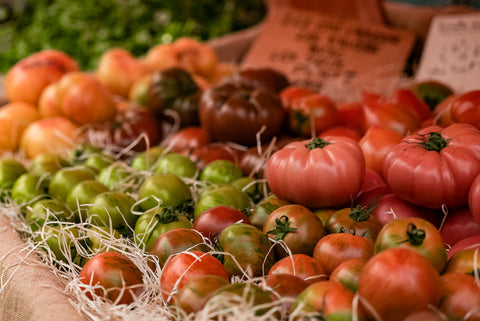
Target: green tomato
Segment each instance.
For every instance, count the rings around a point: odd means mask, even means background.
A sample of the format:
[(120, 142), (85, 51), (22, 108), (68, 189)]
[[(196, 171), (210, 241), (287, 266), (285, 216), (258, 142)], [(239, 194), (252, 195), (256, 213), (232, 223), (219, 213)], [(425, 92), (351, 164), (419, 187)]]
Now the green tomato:
[(90, 205), (86, 206), (87, 210), (87, 218), (93, 225), (108, 227), (118, 230), (122, 233), (128, 234), (129, 230), (133, 229), (138, 216), (133, 213), (132, 209), (135, 203), (135, 199), (133, 197), (126, 193), (118, 191), (108, 191), (100, 194), (95, 197)]
[(17, 179), (13, 185), (11, 192), (11, 196), (14, 201), (18, 204), (23, 204), (27, 203), (44, 198), (48, 196), (48, 182), (45, 177), (38, 176), (27, 172), (28, 173), (23, 174)]
[(176, 175), (180, 177), (187, 178), (195, 178), (197, 174), (197, 168), (195, 164), (189, 157), (179, 153), (170, 153), (159, 159), (155, 168), (155, 172), (160, 173), (167, 173)]
[(232, 162), (231, 161), (219, 159), (211, 162), (207, 164), (200, 175), (200, 180), (205, 181), (216, 184), (231, 183), (243, 176), (243, 173), (239, 166)]
[(144, 211), (160, 206), (165, 207), (173, 206), (181, 204), (192, 199), (192, 195), (189, 186), (179, 177), (173, 174), (167, 174), (157, 173), (145, 179), (138, 192), (139, 206)]
[(26, 167), (20, 162), (14, 159), (6, 158), (2, 158), (0, 161), (0, 193), (1, 193), (0, 197), (3, 201), (3, 197), (10, 195), (11, 189), (15, 182), (19, 177), (27, 172)]
[(166, 152), (164, 148), (160, 146), (154, 146), (148, 150), (140, 153), (135, 156), (132, 160), (130, 166), (135, 169), (141, 171), (147, 171), (155, 168), (158, 158)]
[(83, 164), (89, 157), (93, 155), (102, 154), (103, 151), (102, 148), (98, 147), (88, 143), (77, 146), (71, 150), (68, 156), (68, 160), (70, 164), (75, 165)]
[(265, 197), (265, 192), (269, 193), (268, 192), (268, 185), (257, 180), (251, 177), (241, 177), (233, 182), (232, 185), (240, 189), (246, 193), (252, 199), (255, 204), (264, 199)]
[(75, 215), (70, 209), (64, 202), (57, 199), (41, 199), (26, 208), (25, 221), (30, 226), (33, 231), (35, 231), (42, 227), (46, 222), (53, 223), (53, 221), (64, 222), (75, 222)]
[(116, 160), (113, 156), (104, 154), (102, 153), (98, 153), (90, 156), (85, 160), (83, 164), (92, 168), (95, 169), (96, 172), (100, 172), (103, 168), (107, 167), (116, 161)]
[(102, 226), (97, 226), (93, 225), (93, 226), (86, 230), (85, 234), (87, 237), (90, 244), (90, 249), (92, 253), (97, 253), (109, 251), (114, 250), (109, 245), (112, 240), (121, 240), (122, 236), (117, 230)]
[(233, 207), (240, 210), (245, 210), (249, 209), (253, 206), (253, 202), (247, 194), (234, 186), (229, 184), (224, 184), (226, 185), (213, 186), (205, 190), (200, 194), (195, 208), (194, 213), (196, 219), (202, 212), (206, 210), (220, 205)]
[(177, 213), (171, 208), (159, 207), (161, 208), (154, 208), (141, 215), (136, 222), (134, 233), (135, 233), (135, 242), (139, 247), (143, 248), (148, 252), (157, 238), (165, 232), (175, 228), (192, 228), (192, 224), (188, 217), (183, 213)]
[(257, 203), (253, 209), (252, 214), (249, 218), (251, 223), (259, 229), (263, 230), (263, 226), (269, 215), (275, 210), (282, 206), (290, 204), (289, 202), (281, 199), (272, 194), (264, 199)]
[(74, 259), (77, 253), (75, 243), (78, 238), (79, 232), (77, 228), (73, 226), (63, 227), (46, 225), (43, 230), (36, 235), (35, 239), (37, 243), (40, 243), (40, 248), (50, 254), (52, 254), (55, 259), (68, 262)]
[(44, 153), (39, 155), (32, 159), (29, 169), (29, 172), (34, 175), (43, 176), (45, 175), (50, 176), (63, 167), (68, 166), (68, 162), (65, 159), (58, 155), (53, 153)]
[(95, 197), (100, 194), (110, 190), (104, 185), (96, 180), (84, 180), (75, 185), (68, 195), (66, 201), (66, 205), (75, 213), (79, 222), (81, 217), (83, 222), (87, 218), (86, 215), (87, 210), (84, 205), (90, 204)]
[(78, 183), (84, 180), (95, 180), (95, 173), (89, 168), (85, 166), (79, 165), (78, 166), (61, 168), (51, 177), (49, 184), (49, 193), (51, 197), (66, 201), (69, 193)]
[(98, 175), (97, 180), (103, 184), (111, 190), (115, 190), (125, 192), (133, 192), (138, 184), (139, 177), (135, 171), (125, 163), (119, 161), (112, 164), (104, 168), (100, 171)]
[(243, 276), (243, 271), (251, 271), (251, 276), (256, 277), (261, 276), (269, 270), (275, 262), (275, 258), (274, 251), (270, 251), (272, 244), (267, 235), (257, 228), (252, 225), (243, 223), (238, 223), (227, 226), (220, 234), (218, 240), (218, 244), (219, 250), (232, 255), (223, 255), (223, 263), (230, 275)]

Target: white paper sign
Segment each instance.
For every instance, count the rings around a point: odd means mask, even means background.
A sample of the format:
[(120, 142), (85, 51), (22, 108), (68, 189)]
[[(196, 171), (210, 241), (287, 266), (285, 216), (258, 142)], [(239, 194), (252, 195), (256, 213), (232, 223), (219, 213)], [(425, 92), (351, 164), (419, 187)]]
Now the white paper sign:
[(440, 81), (450, 86), (455, 92), (460, 93), (476, 89), (480, 89), (480, 13), (470, 13), (472, 14), (444, 15), (435, 17), (432, 21), (429, 32), (423, 51), (416, 77), (416, 81), (431, 80), (435, 80)]

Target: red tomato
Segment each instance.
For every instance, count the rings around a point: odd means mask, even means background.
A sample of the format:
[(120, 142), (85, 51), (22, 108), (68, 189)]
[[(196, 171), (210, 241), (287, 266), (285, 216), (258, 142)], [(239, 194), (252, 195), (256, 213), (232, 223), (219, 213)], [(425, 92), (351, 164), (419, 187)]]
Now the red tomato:
[(190, 157), (196, 164), (199, 169), (203, 170), (206, 165), (214, 161), (219, 159), (232, 161), (236, 164), (238, 164), (242, 155), (244, 150), (235, 145), (226, 143), (207, 143), (209, 144), (194, 148), (190, 156)]
[(293, 254), (293, 255), (282, 258), (273, 265), (268, 272), (268, 275), (287, 274), (294, 275), (311, 284), (312, 283), (319, 281), (328, 277), (325, 272), (320, 261), (310, 256), (303, 254)]
[(365, 317), (362, 311), (354, 309), (354, 296), (355, 294), (342, 285), (336, 282), (326, 280), (317, 282), (311, 285), (298, 295), (292, 306), (291, 311), (296, 313), (296, 319), (301, 320), (305, 314), (305, 320), (312, 319), (312, 314), (320, 319), (333, 320), (340, 316), (340, 318), (347, 320), (353, 319), (354, 313), (360, 321)]
[(478, 175), (471, 184), (468, 197), (468, 205), (470, 209), (473, 218), (476, 222), (480, 224), (480, 175)]
[(207, 131), (200, 127), (191, 126), (183, 128), (166, 139), (165, 146), (173, 152), (182, 153), (188, 155), (195, 149), (207, 145), (210, 141)]
[[(104, 252), (96, 255), (86, 262), (79, 275), (79, 279), (83, 284), (94, 286), (94, 291), (95, 295), (108, 299), (117, 304), (129, 304), (134, 302), (135, 298), (139, 296), (143, 290), (143, 276), (139, 268), (135, 265), (133, 261), (123, 254), (116, 252)], [(85, 292), (89, 298), (92, 298), (91, 292)]]
[(469, 209), (467, 208), (456, 208), (449, 211), (444, 222), (441, 227), (440, 232), (444, 242), (447, 246), (451, 247), (459, 241), (465, 238), (472, 236), (480, 235), (480, 224), (476, 221), (474, 219)]
[(209, 239), (213, 242), (223, 229), (230, 225), (237, 223), (242, 223), (251, 224), (249, 218), (241, 210), (228, 206), (220, 205), (207, 209), (201, 213), (195, 220), (193, 224), (193, 228)]
[(463, 239), (454, 244), (448, 251), (447, 255), (447, 259), (449, 259), (456, 253), (462, 250), (467, 249), (473, 249), (480, 248), (480, 235), (475, 235), (477, 236), (471, 236)]
[(294, 275), (290, 274), (273, 274), (266, 276), (263, 283), (263, 287), (267, 290), (272, 291), (278, 298), (282, 304), (282, 315), (288, 315), (289, 312), (294, 299), (304, 290), (309, 286), (309, 283), (298, 277)]
[(359, 143), (365, 158), (366, 167), (373, 170), (380, 175), (383, 175), (382, 168), (383, 170), (383, 160), (385, 156), (392, 148), (394, 146), (401, 142), (404, 136), (392, 129), (376, 126), (371, 126), (366, 131), (362, 138), (360, 139)]
[(355, 130), (348, 127), (340, 126), (333, 126), (335, 127), (328, 128), (322, 131), (318, 134), (318, 137), (322, 138), (328, 136), (344, 136), (349, 137), (353, 139), (358, 142), (361, 138), (360, 134), (356, 131)]
[(381, 197), (376, 206), (375, 213), (379, 219), (384, 225), (393, 220), (399, 218), (421, 217), (432, 223), (438, 228), (439, 228), (443, 219), (443, 213), (439, 210), (435, 210), (423, 207), (409, 203), (401, 199), (395, 193), (390, 193)]
[(392, 95), (389, 100), (395, 103), (404, 108), (410, 112), (421, 121), (424, 121), (430, 117), (431, 117), (431, 112), (429, 106), (422, 100), (412, 91), (408, 89), (401, 88), (396, 90)]
[(468, 195), (470, 187), (473, 181), (480, 172), (480, 130), (468, 124), (455, 124), (445, 128), (434, 126), (428, 127), (421, 130), (416, 134), (408, 136), (390, 150), (384, 160), (383, 171), (384, 177), (391, 190), (399, 197), (414, 204), (431, 208), (453, 207), (466, 205), (468, 201)]
[(298, 97), (292, 101), (289, 111), (289, 129), (298, 136), (307, 137), (315, 136), (322, 131), (333, 126), (337, 123), (338, 117), (336, 105), (329, 97), (317, 93), (313, 93), (308, 95)]
[(461, 273), (465, 274), (474, 275), (478, 272), (480, 264), (480, 249), (476, 247), (469, 247), (469, 248), (458, 251), (451, 256), (448, 260), (445, 269), (444, 274), (449, 273)]
[(354, 101), (356, 102), (346, 102), (337, 104), (338, 123), (336, 123), (340, 126), (344, 126), (353, 130), (355, 130), (358, 134), (363, 135), (365, 130), (364, 129), (364, 111), (361, 102)]
[(355, 199), (353, 205), (360, 205), (364, 207), (369, 207), (377, 204), (380, 198), (385, 195), (390, 194), (391, 192), (388, 186), (383, 179), (381, 175), (372, 169), (366, 167), (365, 176), (363, 182), (362, 187)]
[(273, 193), (278, 197), (294, 203), (300, 204), (313, 209), (323, 207), (334, 206), (349, 203), (358, 193), (362, 185), (365, 171), (365, 162), (363, 154), (357, 142), (350, 138), (337, 136), (330, 136), (323, 139), (317, 137), (310, 141), (294, 142), (287, 145), (272, 155), (267, 163), (266, 172), (267, 181)]
[(365, 132), (370, 126), (377, 126), (394, 130), (403, 135), (404, 135), (419, 128), (421, 124), (421, 121), (409, 111), (397, 104), (388, 102), (384, 102), (379, 99), (375, 100), (374, 97), (363, 98), (364, 122), (364, 128)]
[(367, 259), (371, 258), (374, 253), (374, 243), (370, 240), (361, 236), (344, 233), (336, 233), (332, 234), (329, 234), (323, 237), (316, 245), (314, 250), (313, 257), (321, 262), (326, 274), (330, 275), (337, 266), (349, 259), (359, 257)]
[(450, 110), (451, 117), (454, 122), (471, 124), (480, 130), (480, 90), (472, 90), (467, 92), (460, 95), (453, 100), (451, 105)]
[(315, 93), (314, 91), (301, 87), (293, 86), (289, 86), (285, 88), (280, 92), (280, 97), (285, 109), (291, 109), (291, 105), (294, 100), (300, 97), (303, 97), (307, 95)]
[(435, 125), (437, 125), (443, 127), (447, 127), (455, 123), (456, 121), (452, 118), (451, 109), (452, 103), (457, 99), (458, 95), (454, 94), (452, 94), (446, 98), (437, 105), (433, 111), (434, 126)]
[(330, 280), (337, 282), (343, 285), (349, 289), (353, 292), (357, 292), (358, 286), (358, 279), (361, 272), (363, 268), (368, 261), (369, 260), (365, 258), (359, 257), (346, 260), (339, 264), (332, 272), (329, 279)]
[(377, 254), (370, 259), (363, 268), (358, 281), (358, 293), (361, 298), (361, 303), (370, 319), (399, 321), (414, 312), (427, 309), (431, 306), (437, 306), (441, 298), (441, 282), (439, 274), (429, 260), (417, 252), (404, 248), (392, 248)]
[[(263, 232), (277, 241), (282, 240), (292, 254), (302, 253), (301, 254), (311, 255), (316, 244), (325, 233), (325, 230), (322, 221), (310, 209), (298, 204), (289, 204), (280, 207), (271, 213), (263, 225)], [(278, 256), (282, 257), (288, 254), (281, 244), (275, 246), (275, 251)]]
[(168, 302), (171, 300), (171, 297), (175, 290), (180, 290), (191, 281), (199, 277), (206, 275), (215, 275), (223, 278), (229, 282), (229, 276), (226, 269), (219, 260), (210, 254), (199, 251), (185, 251), (178, 254), (166, 263), (160, 275), (160, 287), (163, 298)]
[(440, 273), (444, 270), (447, 259), (446, 249), (439, 231), (433, 224), (421, 218), (413, 217), (394, 220), (384, 225), (375, 242), (375, 253), (379, 253), (388, 249), (400, 247), (414, 250), (425, 256)]
[(480, 320), (480, 314), (478, 313), (480, 305), (480, 289), (477, 282), (479, 281), (473, 276), (460, 273), (447, 273), (441, 276), (442, 286), (443, 284), (442, 297), (442, 301), (440, 302), (439, 309), (450, 320), (467, 320), (476, 321)]

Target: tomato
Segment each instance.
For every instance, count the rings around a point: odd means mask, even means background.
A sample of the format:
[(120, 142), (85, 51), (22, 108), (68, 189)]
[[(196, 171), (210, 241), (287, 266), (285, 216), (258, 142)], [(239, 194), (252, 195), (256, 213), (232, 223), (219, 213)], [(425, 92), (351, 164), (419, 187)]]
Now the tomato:
[(35, 236), (34, 240), (40, 249), (44, 250), (52, 260), (53, 263), (58, 263), (65, 264), (73, 261), (77, 253), (76, 243), (79, 236), (79, 230), (76, 226), (68, 224), (59, 224), (55, 221), (53, 225), (49, 222), (44, 224)]
[(351, 138), (358, 142), (363, 137), (356, 131), (348, 127), (342, 126), (334, 126), (321, 131), (318, 135), (318, 137), (322, 138), (328, 136), (346, 136)]
[(402, 88), (395, 90), (389, 99), (391, 101), (399, 105), (407, 110), (413, 114), (417, 118), (421, 121), (423, 121), (431, 117), (431, 112), (429, 106), (421, 99), (417, 96), (415, 94), (412, 90), (405, 88)]
[(190, 156), (192, 160), (196, 163), (198, 169), (203, 170), (207, 164), (213, 161), (221, 159), (222, 160), (229, 160), (237, 165), (243, 153), (243, 150), (232, 144), (226, 143), (213, 142), (206, 145), (200, 146), (194, 149), (193, 150)]
[(202, 191), (198, 197), (194, 212), (195, 219), (204, 211), (210, 208), (222, 205), (225, 206), (229, 206), (240, 210), (244, 210), (249, 209), (253, 206), (252, 201), (248, 195), (244, 192), (232, 185), (228, 184), (213, 186)]
[(48, 189), (50, 196), (54, 198), (58, 198), (59, 200), (66, 201), (69, 193), (79, 182), (86, 180), (95, 180), (96, 177), (94, 172), (91, 168), (81, 165), (70, 167), (65, 167), (60, 169), (52, 176), (50, 180)]
[(442, 295), (442, 299), (439, 306), (439, 310), (444, 313), (445, 317), (450, 319), (467, 320), (480, 320), (480, 316), (478, 313), (478, 309), (480, 306), (480, 289), (478, 285), (478, 280), (473, 276), (460, 273), (448, 273), (441, 276), (442, 286), (443, 284)]
[(249, 275), (253, 277), (262, 276), (266, 274), (274, 263), (274, 258), (273, 251), (270, 251), (271, 243), (267, 236), (260, 230), (250, 224), (240, 223), (230, 225), (223, 229), (218, 238), (218, 246), (220, 251), (225, 253), (223, 256), (223, 263), (230, 275), (239, 276)]
[(173, 295), (172, 299), (174, 305), (180, 307), (186, 314), (195, 313), (203, 309), (206, 303), (213, 295), (215, 291), (229, 284), (228, 280), (220, 276), (207, 274), (193, 279), (186, 284), (183, 288)]
[(469, 209), (467, 208), (455, 208), (450, 210), (447, 214), (446, 218), (440, 229), (440, 233), (445, 244), (449, 247), (453, 246), (459, 241), (465, 238), (472, 236), (480, 235), (480, 224), (476, 221), (474, 219)]
[(363, 154), (357, 142), (347, 137), (332, 136), (322, 139), (317, 137), (310, 141), (294, 142), (290, 143), (272, 155), (267, 163), (266, 172), (267, 181), (273, 193), (278, 197), (293, 203), (300, 204), (313, 209), (323, 207), (335, 206), (347, 203), (358, 194), (362, 185), (365, 171), (365, 162)]
[(348, 233), (364, 237), (374, 242), (383, 226), (373, 211), (376, 209), (374, 207), (368, 208), (358, 205), (354, 208), (344, 208), (334, 212), (326, 222), (325, 226), (327, 233)]
[(138, 171), (149, 171), (154, 170), (157, 160), (162, 156), (168, 152), (161, 146), (154, 146), (142, 152), (139, 152), (133, 155), (128, 161), (129, 166)]
[(420, 82), (414, 83), (412, 87), (411, 86), (411, 91), (421, 99), (429, 106), (430, 110), (434, 110), (436, 106), (450, 95), (454, 94), (453, 89), (446, 84), (435, 80), (426, 80)]
[(383, 160), (386, 154), (390, 151), (392, 147), (400, 143), (404, 136), (393, 129), (376, 126), (370, 126), (366, 131), (362, 138), (358, 141), (365, 158), (366, 167), (373, 170), (380, 175), (383, 175)]
[(472, 249), (479, 248), (480, 246), (480, 235), (477, 235), (473, 236), (467, 237), (461, 240), (456, 243), (450, 248), (448, 250), (447, 257), (448, 261), (453, 255), (459, 251), (466, 249)]
[(330, 275), (329, 280), (337, 282), (343, 285), (353, 292), (356, 292), (358, 288), (358, 282), (359, 276), (363, 268), (368, 261), (368, 259), (361, 257), (346, 260), (341, 263), (334, 269)]
[(243, 145), (250, 146), (254, 146), (257, 142), (257, 135), (261, 143), (268, 142), (280, 132), (285, 118), (285, 112), (281, 101), (277, 93), (261, 87), (245, 86), (236, 83), (228, 82), (208, 89), (204, 92), (201, 98), (199, 108), (199, 114), (201, 126), (207, 130), (212, 141), (229, 141)]
[(282, 315), (287, 315), (291, 309), (292, 304), (294, 299), (304, 290), (308, 287), (309, 283), (299, 277), (292, 274), (272, 274), (266, 276), (263, 281), (262, 286), (266, 289), (272, 291), (281, 303), (282, 307)]
[(269, 192), (268, 184), (264, 181), (255, 179), (247, 176), (242, 177), (237, 179), (230, 184), (240, 189), (244, 192), (250, 197), (254, 204), (256, 204), (265, 198), (265, 195), (268, 195), (270, 191)]
[(12, 158), (0, 158), (0, 186), (2, 198), (6, 192), (11, 189), (17, 179), (23, 174), (27, 173), (27, 169), (24, 164), (17, 160)]
[(310, 256), (303, 254), (293, 254), (279, 260), (272, 266), (268, 272), (268, 275), (289, 274), (295, 275), (310, 284), (328, 278), (322, 266), (321, 262)]
[(397, 247), (405, 247), (417, 251), (431, 261), (432, 265), (441, 273), (445, 266), (447, 258), (446, 249), (439, 231), (433, 224), (421, 218), (413, 217), (394, 220), (384, 225), (375, 242), (375, 252), (378, 253), (387, 249)]
[(165, 207), (177, 205), (192, 200), (192, 195), (189, 186), (179, 177), (173, 174), (160, 173), (156, 173), (146, 179), (140, 186), (138, 192), (139, 205), (142, 210), (146, 211), (155, 207), (160, 206)]
[(473, 218), (476, 222), (480, 224), (480, 175), (478, 175), (474, 180), (471, 185), (469, 190), (468, 201), (468, 206), (472, 215)]
[(479, 271), (480, 263), (480, 254), (479, 256), (480, 249), (476, 247), (472, 246), (459, 251), (458, 251), (451, 255), (447, 262), (445, 269), (444, 274), (451, 273), (460, 273), (472, 275), (478, 275)]
[(428, 308), (410, 313), (407, 317), (406, 317), (401, 321), (422, 321), (426, 320), (433, 321), (445, 321), (443, 314), (437, 311), (433, 311), (430, 307)]
[(257, 203), (253, 209), (251, 216), (249, 218), (252, 224), (258, 228), (262, 230), (265, 222), (270, 214), (275, 210), (282, 206), (290, 204), (288, 202), (279, 198), (272, 194)]
[(365, 116), (362, 104), (360, 101), (355, 101), (349, 102), (338, 103), (337, 108), (338, 120), (337, 125), (352, 129), (360, 135), (362, 136), (365, 132), (364, 123), (365, 122), (364, 118)]
[(140, 247), (145, 249), (148, 252), (157, 238), (167, 231), (177, 228), (191, 228), (192, 224), (187, 215), (181, 208), (173, 207), (159, 207), (157, 208), (152, 208), (138, 217), (134, 227), (134, 236), (136, 244)]
[(229, 276), (226, 269), (219, 260), (210, 254), (199, 251), (185, 251), (176, 255), (167, 262), (161, 271), (160, 278), (160, 288), (162, 296), (166, 302), (170, 302), (175, 292), (180, 290), (190, 282), (196, 278), (206, 275), (215, 275), (221, 277), (227, 281), (229, 281)]
[(109, 148), (117, 152), (129, 153), (125, 149), (141, 152), (160, 143), (163, 138), (163, 133), (160, 120), (150, 111), (143, 107), (133, 107), (133, 106), (117, 112), (111, 120), (89, 126), (85, 134), (88, 141), (97, 146), (104, 148)]
[(391, 129), (398, 132), (399, 134), (404, 135), (419, 128), (422, 122), (415, 115), (398, 104), (386, 101), (382, 101), (381, 97), (376, 99), (370, 95), (366, 94), (362, 99), (362, 104), (364, 112), (364, 128), (365, 132), (370, 126), (377, 126)]
[(215, 239), (221, 232), (224, 229), (228, 226), (237, 223), (241, 223), (250, 224), (249, 218), (243, 212), (238, 209), (228, 206), (224, 206), (220, 205), (205, 210), (196, 218), (193, 224), (193, 228), (201, 233), (205, 237), (210, 239), (213, 243)]
[(428, 221), (439, 228), (443, 219), (443, 215), (441, 210), (435, 210), (412, 204), (401, 199), (394, 193), (390, 193), (381, 197), (376, 205), (375, 212), (380, 222), (384, 225), (398, 218), (420, 217)]
[(293, 101), (299, 97), (303, 97), (307, 95), (315, 93), (315, 91), (303, 87), (299, 87), (294, 85), (290, 85), (281, 90), (280, 95), (284, 108), (289, 109), (291, 108), (291, 103), (292, 105)]
[(289, 130), (298, 136), (307, 137), (315, 136), (324, 130), (332, 127), (337, 124), (338, 117), (336, 105), (329, 97), (318, 93), (314, 93), (303, 96), (301, 96), (293, 100), (289, 108)]
[(452, 116), (451, 111), (451, 107), (454, 101), (457, 99), (458, 95), (452, 94), (446, 98), (437, 105), (433, 111), (433, 121), (434, 125), (437, 125), (443, 127), (447, 127), (455, 123), (456, 123)]
[[(178, 253), (185, 251), (192, 250), (196, 251), (209, 252), (210, 248), (200, 233), (194, 229), (182, 227), (173, 228), (160, 234), (154, 241), (149, 250), (148, 254), (158, 258), (159, 266), (162, 268), (170, 257)], [(151, 268), (155, 268), (155, 263), (149, 264)]]
[(71, 57), (64, 52), (52, 49), (48, 49), (34, 53), (18, 62), (12, 67), (8, 71), (5, 78), (5, 92), (9, 101), (24, 101), (33, 104), (37, 104), (39, 98), (43, 90), (49, 85), (59, 80), (64, 75), (69, 72), (78, 71), (79, 69), (78, 63)]
[(135, 225), (138, 216), (132, 213), (132, 209), (135, 203), (135, 199), (130, 195), (126, 193), (117, 191), (107, 191), (97, 195), (86, 208), (87, 208), (87, 220), (93, 224), (100, 226), (110, 227), (119, 230), (122, 234), (125, 233), (129, 234), (131, 230)]
[(431, 306), (437, 306), (440, 301), (442, 287), (439, 273), (429, 260), (417, 252), (406, 248), (391, 248), (377, 254), (370, 259), (363, 268), (358, 281), (358, 294), (361, 298), (360, 302), (369, 318), (383, 320), (399, 321), (414, 312), (427, 309)]
[[(280, 207), (272, 212), (266, 220), (263, 226), (263, 232), (276, 241), (284, 241), (276, 245), (275, 250), (276, 254), (280, 257), (290, 254), (301, 254), (312, 255), (315, 245), (325, 233), (325, 229), (321, 221), (310, 209), (298, 204), (289, 204)], [(285, 245), (288, 249), (284, 248)]]
[(296, 297), (291, 309), (291, 315), (294, 320), (299, 320), (315, 318), (324, 318), (327, 320), (352, 320), (355, 316), (360, 320), (364, 320), (364, 313), (354, 307), (354, 298), (355, 294), (342, 285), (332, 281), (325, 280), (314, 283), (310, 285)]
[(243, 87), (259, 88), (263, 88), (274, 92), (279, 93), (289, 86), (289, 81), (285, 75), (279, 71), (275, 69), (269, 68), (244, 68), (236, 73), (232, 75), (232, 76), (230, 81), (235, 83)]
[(25, 173), (20, 176), (15, 182), (12, 187), (11, 194), (11, 199), (19, 205), (25, 205), (39, 199), (44, 198), (48, 196), (48, 181), (43, 177), (35, 175), (29, 173)]
[(374, 253), (374, 243), (370, 240), (361, 236), (344, 233), (336, 233), (332, 234), (328, 234), (322, 238), (320, 240), (316, 245), (314, 250), (313, 257), (321, 262), (326, 274), (330, 275), (337, 266), (348, 259), (360, 257), (363, 258), (368, 259), (372, 257)]
[(200, 174), (199, 180), (206, 181), (214, 184), (231, 183), (240, 178), (243, 177), (243, 173), (239, 166), (228, 160), (224, 160), (220, 159), (211, 162), (205, 166)]
[(89, 259), (80, 272), (79, 279), (82, 283), (89, 286), (93, 286), (93, 288), (85, 287), (85, 294), (91, 299), (93, 299), (93, 293), (97, 296), (107, 299), (117, 304), (130, 304), (134, 302), (137, 297), (141, 294), (144, 288), (143, 280), (143, 276), (140, 270), (131, 259), (123, 254), (116, 252), (103, 252)]
[(360, 205), (364, 207), (368, 207), (376, 205), (381, 198), (386, 195), (391, 193), (390, 189), (380, 174), (372, 169), (367, 167), (365, 173), (365, 175), (361, 189), (354, 200), (352, 206)]
[(90, 203), (95, 197), (101, 193), (109, 191), (109, 189), (103, 184), (96, 180), (83, 180), (74, 186), (67, 196), (65, 203), (71, 210), (75, 212), (78, 221), (83, 221), (87, 218), (85, 205)]
[(188, 156), (178, 153), (171, 152), (173, 153), (168, 153), (158, 159), (155, 165), (154, 171), (158, 173), (167, 173), (176, 175), (182, 178), (196, 178), (198, 174), (197, 168), (195, 164)]
[(478, 112), (478, 108), (480, 104), (480, 90), (472, 90), (459, 95), (452, 101), (449, 109), (452, 120), (457, 123), (464, 123), (471, 124), (480, 130), (480, 113)]
[(75, 215), (72, 211), (64, 202), (57, 199), (50, 199), (46, 198), (37, 201), (32, 204), (26, 208), (25, 221), (33, 231), (36, 231), (42, 227), (47, 221), (50, 225), (56, 221), (61, 222), (75, 222)]
[(43, 153), (32, 159), (28, 171), (33, 174), (41, 176), (42, 175), (46, 175), (49, 177), (61, 168), (67, 166), (68, 162), (64, 158), (59, 155), (52, 153)]
[(179, 131), (170, 136), (166, 138), (165, 143), (164, 141), (166, 147), (173, 152), (182, 153), (188, 155), (195, 149), (206, 145), (211, 142), (208, 133), (205, 129), (198, 126), (189, 126), (180, 129)]
[(469, 189), (474, 179), (480, 172), (480, 130), (468, 124), (455, 124), (445, 128), (434, 126), (428, 127), (421, 130), (416, 134), (408, 136), (400, 143), (393, 147), (385, 157), (383, 167), (384, 177), (392, 192), (402, 199), (415, 204), (431, 208), (454, 207), (467, 204)]

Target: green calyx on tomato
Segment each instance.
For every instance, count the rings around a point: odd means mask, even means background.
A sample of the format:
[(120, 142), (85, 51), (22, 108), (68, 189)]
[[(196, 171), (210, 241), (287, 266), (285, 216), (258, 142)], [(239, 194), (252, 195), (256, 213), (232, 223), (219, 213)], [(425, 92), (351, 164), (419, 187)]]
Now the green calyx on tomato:
[(360, 205), (358, 205), (350, 211), (349, 216), (354, 222), (360, 222), (367, 221), (370, 217), (371, 212), (376, 208), (374, 207), (367, 208)]
[(423, 147), (429, 151), (434, 151), (439, 152), (444, 148), (446, 147), (449, 141), (449, 139), (447, 139), (443, 138), (441, 134), (437, 132), (431, 132), (426, 135), (426, 139), (422, 142), (420, 143)]
[(268, 231), (267, 234), (270, 234), (275, 236), (275, 241), (283, 240), (288, 234), (297, 230), (297, 228), (294, 228), (290, 226), (290, 222), (288, 216), (284, 215), (279, 218), (275, 219), (275, 226), (274, 224), (273, 230)]
[(415, 224), (411, 223), (409, 223), (407, 227), (407, 231), (406, 232), (408, 237), (407, 239), (400, 242), (398, 243), (404, 243), (408, 242), (412, 245), (414, 246), (418, 246), (422, 245), (425, 239), (426, 235), (426, 234), (425, 230), (417, 228)]
[(316, 137), (306, 144), (305, 143), (305, 147), (311, 150), (318, 148), (323, 148), (331, 143), (321, 138), (317, 137)]

